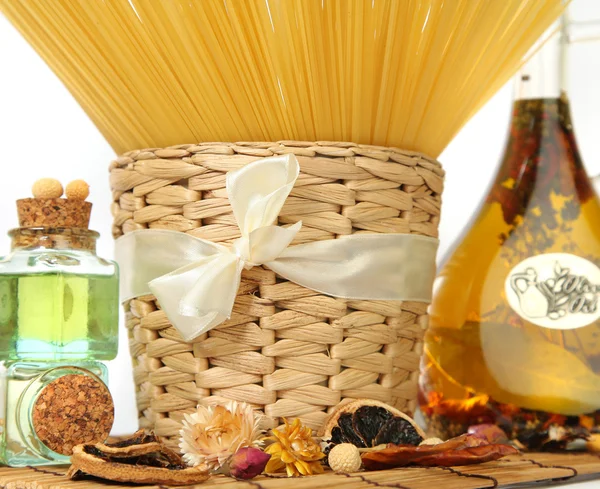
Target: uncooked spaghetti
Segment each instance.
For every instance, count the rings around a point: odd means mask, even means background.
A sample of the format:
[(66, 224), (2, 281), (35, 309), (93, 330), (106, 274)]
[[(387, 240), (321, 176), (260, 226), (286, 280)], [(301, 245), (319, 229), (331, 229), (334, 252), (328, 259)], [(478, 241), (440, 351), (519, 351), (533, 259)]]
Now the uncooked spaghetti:
[(437, 156), (466, 121), (515, 72), (528, 49), (563, 10), (564, 0), (117, 0), (95, 1), (65, 0), (0, 0), (0, 8), (59, 76), (116, 151), (202, 141), (334, 140), (402, 147)]

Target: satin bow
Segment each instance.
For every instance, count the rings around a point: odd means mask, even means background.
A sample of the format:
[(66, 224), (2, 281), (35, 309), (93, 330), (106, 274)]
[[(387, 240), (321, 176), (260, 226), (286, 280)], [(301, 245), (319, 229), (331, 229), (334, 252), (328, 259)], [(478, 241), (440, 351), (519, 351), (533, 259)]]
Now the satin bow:
[(152, 292), (157, 298), (164, 312), (187, 342), (218, 325), (230, 317), (240, 283), (242, 270), (263, 265), (290, 281), (328, 295), (350, 299), (377, 300), (411, 300), (429, 302), (435, 271), (435, 256), (438, 240), (424, 236), (403, 234), (376, 234), (354, 235), (289, 247), (302, 226), (301, 221), (287, 228), (273, 225), (299, 174), (299, 164), (293, 154), (259, 160), (227, 174), (226, 187), (233, 213), (242, 234), (231, 248), (180, 232), (164, 230), (141, 230), (126, 234), (116, 241), (115, 257), (121, 268), (121, 299), (126, 300)]

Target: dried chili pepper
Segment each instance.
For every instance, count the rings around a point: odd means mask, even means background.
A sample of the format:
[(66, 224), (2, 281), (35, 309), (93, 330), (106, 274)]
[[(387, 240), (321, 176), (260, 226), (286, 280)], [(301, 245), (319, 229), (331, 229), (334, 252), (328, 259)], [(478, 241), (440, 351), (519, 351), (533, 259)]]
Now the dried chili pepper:
[(491, 444), (481, 437), (467, 434), (452, 439), (437, 445), (422, 445), (418, 447), (406, 445), (389, 445), (384, 449), (366, 452), (362, 456), (363, 464), (367, 470), (379, 470), (410, 465), (433, 466), (451, 466), (475, 464), (499, 459), (507, 455), (515, 454), (519, 451), (513, 447), (502, 444)]

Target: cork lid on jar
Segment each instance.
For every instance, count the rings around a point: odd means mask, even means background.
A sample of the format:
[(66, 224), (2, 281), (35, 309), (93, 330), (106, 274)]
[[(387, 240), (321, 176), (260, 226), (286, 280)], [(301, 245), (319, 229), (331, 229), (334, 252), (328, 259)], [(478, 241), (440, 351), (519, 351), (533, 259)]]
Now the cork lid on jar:
[(106, 385), (99, 379), (94, 376), (87, 375), (83, 374), (68, 374), (59, 377), (48, 384), (41, 390), (34, 404), (32, 414), (32, 424), (38, 439), (51, 450), (62, 455), (72, 455), (74, 447), (80, 444), (98, 443), (106, 440), (112, 427), (114, 419), (114, 406), (112, 397)]
[(44, 178), (35, 182), (32, 188), (33, 198), (28, 198), (17, 200), (17, 208), (20, 227), (88, 228), (91, 213), (92, 203), (85, 201), (89, 194), (89, 186), (84, 180), (76, 180), (68, 184), (65, 191), (66, 198), (62, 198), (63, 190), (62, 184), (57, 180), (50, 178)]

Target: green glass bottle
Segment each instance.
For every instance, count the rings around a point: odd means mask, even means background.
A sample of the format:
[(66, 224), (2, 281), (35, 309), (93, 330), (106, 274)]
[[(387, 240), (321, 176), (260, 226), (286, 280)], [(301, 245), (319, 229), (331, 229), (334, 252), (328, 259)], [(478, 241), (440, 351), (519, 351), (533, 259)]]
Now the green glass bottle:
[(68, 464), (73, 447), (78, 444), (100, 442), (107, 438), (114, 420), (114, 405), (107, 387), (107, 368), (99, 362), (83, 362), (76, 365), (63, 365), (53, 362), (14, 362), (0, 367), (0, 463), (14, 467), (36, 465)]
[(42, 179), (34, 184), (33, 191), (36, 197), (16, 200), (20, 228), (8, 232), (11, 239), (11, 252), (0, 260), (0, 361), (35, 360), (52, 361), (110, 360), (116, 358), (118, 343), (118, 268), (116, 263), (97, 257), (96, 250), (97, 232), (88, 229), (93, 205), (80, 197), (82, 191), (87, 196), (87, 184), (83, 182), (71, 182), (82, 186), (75, 188), (81, 193), (70, 198), (55, 197), (63, 191), (60, 182), (52, 179)]
[(0, 261), (0, 359), (9, 360), (25, 359), (30, 360), (110, 360), (116, 357), (118, 342), (118, 278), (117, 265), (96, 255), (95, 246), (99, 234), (87, 229), (71, 228), (20, 228), (11, 231), (12, 252)]

